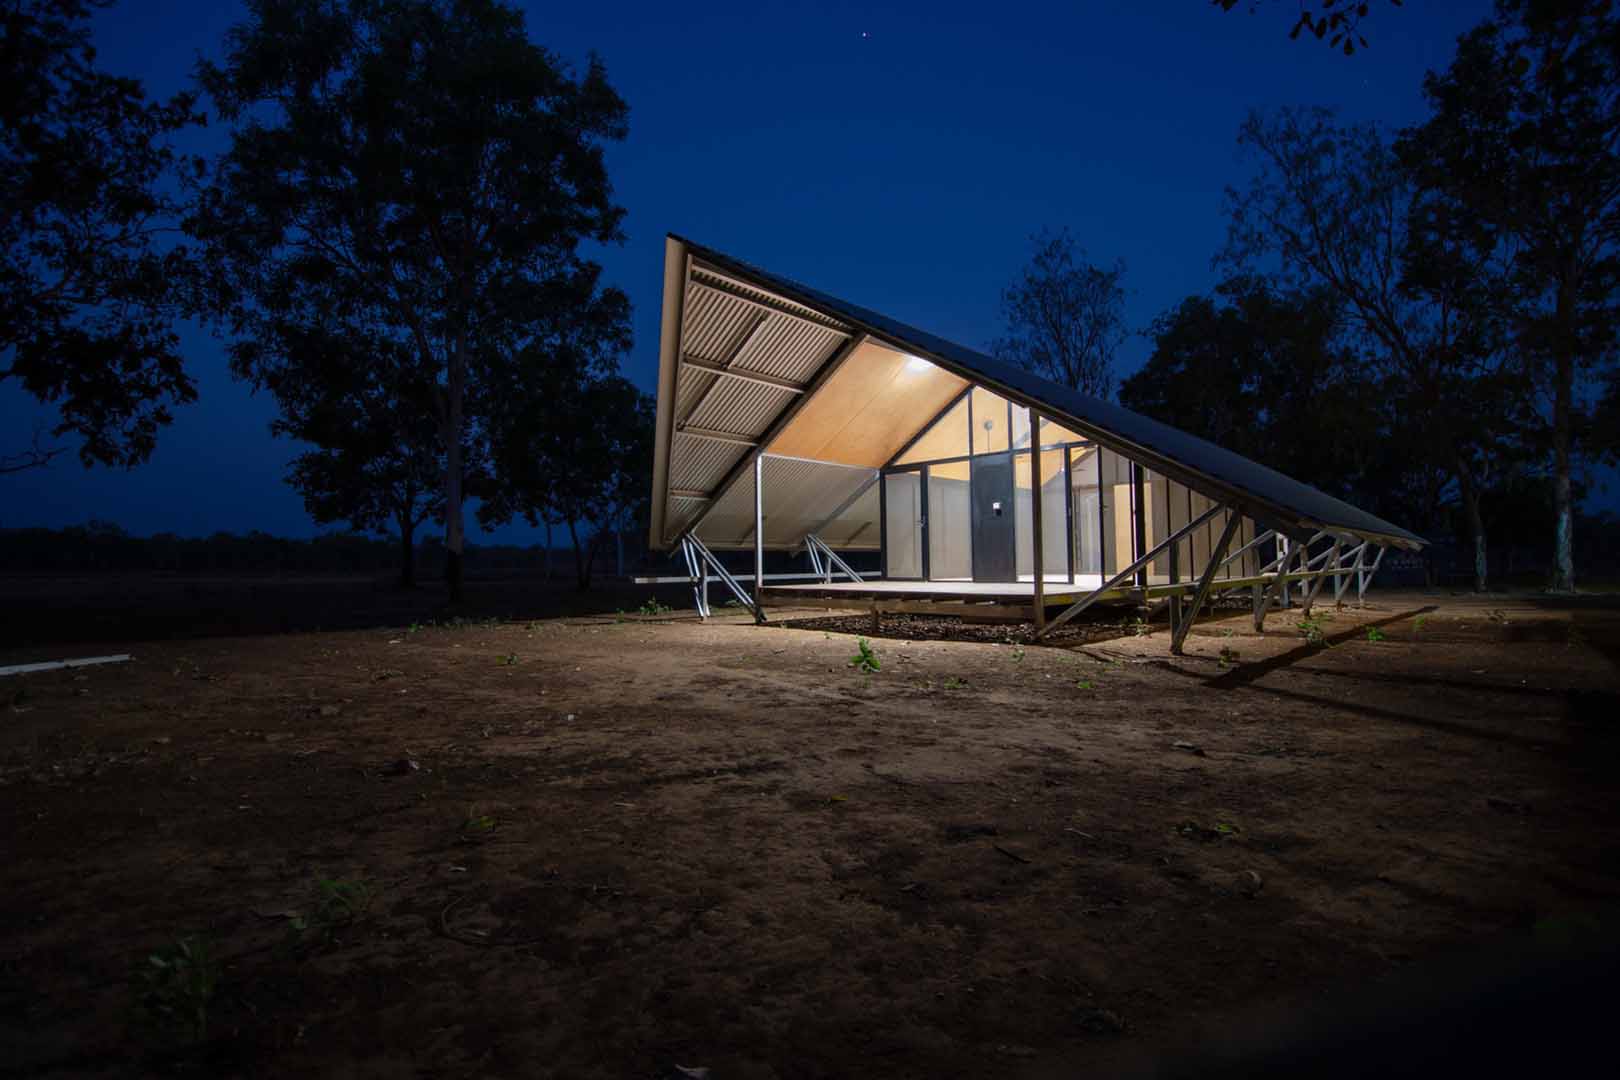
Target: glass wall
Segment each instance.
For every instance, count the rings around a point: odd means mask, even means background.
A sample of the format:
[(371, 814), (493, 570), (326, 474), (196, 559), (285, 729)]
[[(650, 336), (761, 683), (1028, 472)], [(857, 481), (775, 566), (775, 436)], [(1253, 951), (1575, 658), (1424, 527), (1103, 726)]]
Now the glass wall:
[(1101, 575), (1103, 565), (1101, 543), (1101, 504), (1098, 477), (1098, 457), (1100, 452), (1095, 446), (1070, 449), (1071, 461), (1070, 465), (1072, 516), (1073, 564), (1076, 575)]
[[(886, 468), (883, 487), (886, 573), (892, 578), (964, 581), (973, 579), (973, 492), (969, 468), (972, 456), (1012, 452), (1013, 555), (1019, 580), (1033, 578), (1033, 492), (1029, 412), (977, 385), (964, 392)], [(1112, 577), (1212, 505), (1207, 498), (1044, 417), (1039, 420), (1044, 578), (1066, 580)], [(1225, 523), (1219, 516), (1201, 526), (1178, 545), (1176, 577), (1185, 582), (1201, 573)], [(1259, 570), (1259, 551), (1230, 562), (1219, 574), (1224, 578), (1251, 575)], [(1150, 584), (1170, 581), (1170, 557), (1162, 552), (1146, 569)], [(1244, 520), (1231, 545), (1233, 553), (1257, 534), (1253, 520)]]
[(972, 541), (969, 462), (961, 460), (927, 466), (929, 576), (931, 580), (972, 580)]
[[(1041, 486), (1043, 579), (1069, 580), (1068, 485), (1065, 469), (1066, 452), (1060, 450), (1048, 450), (1041, 453)], [(1033, 482), (1031, 453), (1015, 454), (1015, 531), (1017, 539), (1017, 573), (1020, 579), (1033, 579)]]
[(921, 472), (913, 470), (885, 475), (884, 481), (884, 519), (885, 577), (921, 579), (924, 575), (922, 547), (923, 510)]

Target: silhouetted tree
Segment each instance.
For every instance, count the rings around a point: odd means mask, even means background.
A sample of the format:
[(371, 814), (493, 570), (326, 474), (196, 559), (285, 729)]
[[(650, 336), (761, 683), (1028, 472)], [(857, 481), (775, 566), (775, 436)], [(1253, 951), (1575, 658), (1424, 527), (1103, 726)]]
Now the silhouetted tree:
[(225, 61), (201, 66), (200, 79), (235, 128), (191, 225), (208, 242), (215, 306), (228, 314), (239, 341), (233, 352), (239, 370), (280, 362), (274, 351), (254, 352), (253, 342), (285, 335), (285, 327), (345, 327), (344, 336), (385, 338), (394, 346), (383, 356), (408, 368), (397, 381), (431, 387), (431, 416), (442, 452), (447, 574), (453, 602), (461, 600), (468, 448), (489, 439), (482, 407), (507, 389), (507, 360), (523, 349), (566, 350), (572, 362), (605, 363), (628, 344), (628, 301), (621, 291), (599, 287), (599, 268), (579, 253), (582, 242), (618, 242), (623, 211), (613, 203), (602, 146), (626, 133), (626, 109), (595, 58), (578, 78), (557, 57), (528, 40), (521, 12), (498, 0), (249, 0), (247, 20), (228, 33)]
[(650, 492), (655, 410), (655, 400), (620, 376), (569, 375), (566, 365), (549, 364), (535, 373), (534, 391), (513, 407), (501, 411), (491, 487), (478, 512), (486, 528), (522, 516), (532, 525), (548, 522), (566, 525), (575, 553), (577, 587), (588, 589), (596, 556), (613, 535), (644, 515)]
[[(288, 478), (316, 522), (325, 525), (345, 521), (361, 532), (397, 529), (401, 544), (400, 585), (415, 585), (415, 531), (424, 521), (443, 516), (443, 458), (433, 420), (431, 386), (407, 381), (414, 369), (407, 359), (387, 355), (398, 346), (385, 340), (351, 341), (333, 337), (306, 335), (254, 343), (252, 363), (243, 372), (274, 395), (280, 412), (270, 429), (315, 446), (292, 460)], [(271, 349), (277, 353), (273, 363), (265, 359)]]
[[(1296, 0), (1297, 16), (1288, 36), (1292, 41), (1307, 33), (1350, 57), (1359, 48), (1368, 48), (1368, 42), (1360, 31), (1362, 21), (1370, 14), (1371, 4), (1365, 0)], [(1211, 0), (1213, 5), (1228, 13), (1242, 5), (1253, 15), (1261, 8), (1261, 0)], [(1402, 7), (1402, 0), (1386, 0), (1393, 7)]]
[[(176, 169), (185, 164), (168, 143), (171, 134), (200, 120), (187, 93), (165, 102), (149, 102), (139, 81), (102, 72), (89, 42), (88, 17), (109, 0), (0, 0), (0, 382), (12, 380), (33, 397), (56, 406), (59, 418), (51, 434), (77, 436), (82, 463), (131, 466), (149, 458), (159, 429), (171, 421), (170, 407), (196, 398), (172, 327), (181, 310), (184, 252), (159, 238), (178, 219), (173, 194)], [(49, 445), (37, 433), (32, 447), (0, 453), (0, 473), (45, 465), (67, 448)]]
[(1383, 431), (1377, 403), (1382, 392), (1376, 372), (1343, 341), (1339, 300), (1329, 291), (1283, 292), (1261, 277), (1238, 277), (1221, 284), (1215, 297), (1192, 296), (1154, 322), (1154, 350), (1143, 368), (1120, 385), (1120, 401), (1129, 407), (1204, 437), (1330, 492), (1376, 505), (1369, 476), (1377, 474)]
[(1576, 436), (1582, 426), (1581, 389), (1614, 363), (1620, 318), (1620, 23), (1609, 0), (1499, 0), (1494, 18), (1462, 37), (1453, 65), (1424, 82), (1432, 117), (1406, 137), (1411, 151), (1457, 204), (1485, 223), (1510, 262), (1513, 335), (1520, 357), (1550, 403), (1555, 527), (1553, 590), (1572, 591), (1575, 584), (1573, 463), (1580, 449)]
[(1003, 291), (1001, 301), (1006, 334), (992, 346), (997, 356), (1096, 397), (1107, 397), (1112, 387), (1112, 361), (1117, 348), (1128, 334), (1124, 316), (1123, 261), (1107, 269), (1089, 263), (1066, 230), (1058, 233), (1045, 232), (1031, 239), (1035, 252), (1015, 283)]
[[(1300, 289), (1328, 289), (1340, 302), (1348, 334), (1383, 367), (1392, 421), (1387, 435), (1414, 461), (1441, 465), (1456, 482), (1468, 513), (1475, 550), (1476, 588), (1486, 588), (1486, 538), (1477, 500), (1500, 458), (1516, 449), (1518, 428), (1512, 381), (1502, 377), (1504, 360), (1496, 328), (1500, 309), (1492, 302), (1493, 246), (1444, 214), (1447, 204), (1421, 189), (1385, 140), (1370, 126), (1340, 125), (1330, 109), (1288, 109), (1249, 115), (1238, 140), (1259, 165), (1246, 189), (1228, 189), (1229, 239), (1220, 260), (1235, 268), (1252, 268), (1276, 257), (1283, 277)], [(1442, 517), (1438, 490), (1421, 518), (1435, 524)]]

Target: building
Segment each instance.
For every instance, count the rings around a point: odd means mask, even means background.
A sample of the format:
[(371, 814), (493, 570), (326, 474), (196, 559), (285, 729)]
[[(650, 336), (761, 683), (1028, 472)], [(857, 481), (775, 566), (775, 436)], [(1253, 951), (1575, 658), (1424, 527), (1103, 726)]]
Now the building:
[[(705, 615), (707, 580), (713, 574), (763, 621), (765, 603), (774, 598), (885, 610), (1033, 619), (1043, 634), (1097, 601), (1169, 602), (1176, 650), (1208, 595), (1242, 588), (1252, 592), (1257, 627), (1268, 609), (1302, 588), (1307, 607), (1329, 580), (1338, 599), (1353, 583), (1359, 597), (1387, 547), (1418, 549), (1424, 540), (1363, 510), (1206, 441), (672, 235), (666, 245), (650, 544), (683, 552)], [(772, 585), (759, 574), (765, 549), (808, 552), (814, 581)], [(740, 581), (712, 553), (725, 549), (754, 550), (756, 574)], [(858, 575), (837, 555), (854, 550), (878, 552), (880, 575)]]

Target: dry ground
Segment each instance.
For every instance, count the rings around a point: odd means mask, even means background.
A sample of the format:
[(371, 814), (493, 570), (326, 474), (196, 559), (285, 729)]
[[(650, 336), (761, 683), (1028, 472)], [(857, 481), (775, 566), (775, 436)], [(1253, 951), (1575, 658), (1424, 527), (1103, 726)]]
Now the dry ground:
[[(136, 653), (133, 664), (0, 680), (0, 1075), (535, 1075), (660, 1077), (678, 1065), (711, 1067), (713, 1077), (1052, 1075), (1185, 1041), (1248, 1006), (1314, 1001), (1486, 943), (1582, 924), (1620, 897), (1620, 609), (1386, 593), (1322, 621), (1323, 646), (1306, 644), (1291, 618), (1274, 616), (1261, 638), (1240, 614), (1201, 623), (1184, 658), (1169, 659), (1162, 629), (1061, 647), (874, 638), (880, 672), (853, 670), (854, 636), (811, 629), (615, 616), (62, 648)], [(221, 976), (195, 1043), (145, 1022), (131, 973), (184, 935), (210, 949)], [(12, 649), (3, 664), (53, 651)]]

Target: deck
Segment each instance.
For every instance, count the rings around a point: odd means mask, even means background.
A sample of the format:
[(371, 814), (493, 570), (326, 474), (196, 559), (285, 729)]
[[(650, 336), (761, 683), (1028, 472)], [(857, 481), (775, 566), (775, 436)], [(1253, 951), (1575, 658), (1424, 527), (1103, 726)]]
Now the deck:
[[(928, 614), (1000, 621), (1028, 621), (1034, 617), (1034, 582), (911, 581), (876, 579), (859, 582), (844, 581), (765, 585), (761, 599), (766, 604), (852, 609), (877, 614)], [(1172, 583), (1160, 580), (1143, 586), (1132, 584), (1111, 589), (1097, 597), (1097, 603), (1137, 605), (1169, 597), (1188, 597), (1198, 588), (1195, 580)], [(1043, 605), (1046, 609), (1069, 607), (1100, 588), (1104, 580), (1098, 575), (1077, 575), (1076, 580), (1045, 579)], [(1276, 581), (1276, 572), (1216, 581), (1215, 592), (1266, 585)], [(1308, 582), (1315, 577), (1336, 576), (1334, 571), (1289, 572), (1288, 583)]]

